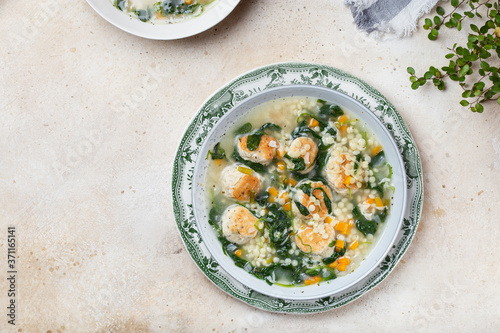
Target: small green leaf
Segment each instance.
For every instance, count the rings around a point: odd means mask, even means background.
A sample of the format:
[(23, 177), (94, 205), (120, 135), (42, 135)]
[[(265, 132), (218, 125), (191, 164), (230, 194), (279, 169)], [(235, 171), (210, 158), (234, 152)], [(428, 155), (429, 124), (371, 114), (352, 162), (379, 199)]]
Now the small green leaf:
[(435, 37), (437, 37), (439, 33), (440, 32), (436, 29), (432, 29), (434, 30), (431, 30), (430, 34)]
[(437, 14), (438, 14), (442, 16), (446, 13), (445, 12), (444, 9), (442, 7), (438, 6), (436, 9)]
[(465, 65), (460, 69), (459, 73), (459, 77), (463, 77), (469, 70), (470, 66), (469, 68), (469, 65)]
[(462, 106), (468, 106), (469, 104), (470, 103), (466, 100), (461, 100), (460, 103)]
[(417, 82), (413, 82), (415, 83), (412, 83), (411, 88), (414, 90), (418, 89), (420, 86), (421, 85)]
[(450, 53), (445, 56), (446, 59), (450, 59), (456, 55), (454, 53)]
[(451, 3), (452, 6), (457, 7), (459, 3), (459, 0), (452, 0)]
[(426, 18), (425, 21), (425, 25), (430, 26), (428, 27), (432, 26), (432, 22), (430, 18)]
[(407, 70), (408, 73), (414, 75), (415, 73), (415, 72), (414, 68), (410, 67), (408, 67)]
[(484, 108), (482, 104), (478, 103), (477, 105), (476, 103), (476, 112), (482, 113), (484, 110)]

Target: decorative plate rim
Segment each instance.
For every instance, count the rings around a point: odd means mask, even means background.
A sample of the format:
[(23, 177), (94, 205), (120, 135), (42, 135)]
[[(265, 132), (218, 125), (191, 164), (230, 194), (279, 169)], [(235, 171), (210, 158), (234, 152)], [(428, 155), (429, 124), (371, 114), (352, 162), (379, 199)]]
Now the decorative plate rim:
[[(423, 179), (421, 163), (417, 147), (409, 130), (402, 118), (391, 103), (379, 92), (362, 80), (332, 66), (303, 62), (281, 62), (260, 67), (249, 71), (235, 78), (212, 94), (202, 105), (187, 127), (180, 142), (173, 162), (172, 175), (172, 206), (178, 231), (192, 259), (209, 280), (226, 293), (250, 305), (267, 311), (289, 313), (312, 313), (325, 311), (343, 306), (360, 297), (384, 280), (401, 259), (415, 235), (421, 215), (423, 202)], [(246, 287), (227, 274), (211, 256), (202, 241), (195, 221), (190, 190), (196, 157), (201, 142), (218, 120), (234, 106), (249, 96), (266, 89), (289, 84), (304, 84), (322, 86), (339, 91), (359, 101), (375, 114), (391, 134), (397, 145), (405, 165), (408, 196), (408, 202), (404, 219), (395, 243), (382, 263), (364, 280), (343, 292), (319, 299), (294, 301), (275, 298), (261, 294)], [(247, 87), (247, 93), (241, 89)], [(348, 90), (342, 89), (349, 86)]]

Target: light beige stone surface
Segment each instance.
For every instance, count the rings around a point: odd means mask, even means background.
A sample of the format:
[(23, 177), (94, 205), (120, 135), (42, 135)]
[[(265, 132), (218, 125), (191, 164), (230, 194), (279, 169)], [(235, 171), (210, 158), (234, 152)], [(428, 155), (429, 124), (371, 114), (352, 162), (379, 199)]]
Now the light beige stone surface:
[[(480, 116), (458, 107), (459, 88), (451, 86), (445, 94), (427, 86), (416, 91), (410, 90), (406, 66), (413, 65), (420, 73), (431, 64), (443, 64), (449, 37), (433, 43), (427, 40), (425, 31), (418, 31), (412, 38), (387, 42), (373, 41), (356, 30), (349, 12), (339, 0), (303, 1), (244, 0), (226, 20), (199, 36), (177, 41), (152, 41), (134, 37), (112, 26), (94, 12), (85, 1), (43, 0), (39, 2), (1, 0), (0, 45), (0, 252), (1, 277), (6, 274), (7, 225), (16, 226), (18, 245), (18, 320), (15, 328), (6, 324), (7, 282), (0, 278), (0, 332), (280, 332), (331, 332), (476, 331), (491, 332), (500, 330), (499, 246), (500, 186), (500, 107), (494, 106)], [(362, 298), (340, 309), (309, 316), (271, 314), (251, 307), (224, 294), (201, 273), (190, 258), (178, 234), (171, 209), (171, 164), (181, 135), (202, 102), (219, 87), (241, 73), (269, 63), (294, 60), (325, 63), (342, 69), (372, 84), (394, 104), (407, 123), (420, 149), (425, 177), (425, 200), (422, 220), (413, 243), (399, 265), (385, 281)], [(116, 113), (121, 103), (133, 103), (132, 111)]]

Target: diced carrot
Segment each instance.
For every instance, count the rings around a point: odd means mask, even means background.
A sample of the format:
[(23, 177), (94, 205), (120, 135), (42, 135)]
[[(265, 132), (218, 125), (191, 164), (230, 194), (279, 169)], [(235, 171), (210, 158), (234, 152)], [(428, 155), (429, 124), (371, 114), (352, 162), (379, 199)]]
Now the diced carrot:
[(192, 0), (185, 0), (185, 4), (188, 5), (190, 5), (192, 2)]
[(340, 240), (336, 240), (335, 247), (335, 251), (340, 252), (341, 252), (344, 247), (345, 243), (344, 241)]
[(291, 207), (291, 203), (289, 202), (288, 202), (283, 205), (283, 209), (286, 211), (290, 211)]
[(334, 229), (340, 232), (345, 234), (347, 232), (348, 228), (348, 224), (346, 222), (340, 221), (334, 227)]
[(215, 162), (217, 166), (220, 166), (222, 162), (222, 159), (216, 159)]
[(346, 266), (345, 264), (341, 264), (339, 263), (337, 267), (338, 270), (340, 271), (344, 271), (346, 270)]
[(328, 216), (325, 218), (325, 222), (327, 223), (331, 223), (333, 220), (334, 219), (330, 216)]
[(318, 283), (323, 279), (318, 275), (318, 276), (311, 277), (307, 278), (304, 282), (305, 285), (310, 285)]
[(382, 149), (382, 146), (379, 145), (379, 146), (372, 148), (372, 152), (373, 156), (377, 155), (381, 150), (382, 152), (383, 147)]
[(338, 258), (337, 260), (339, 264), (340, 266), (340, 264), (349, 265), (350, 263), (350, 259), (347, 257), (340, 257), (342, 258)]
[(347, 121), (348, 119), (346, 115), (343, 115), (338, 118), (339, 123), (343, 123)]
[(235, 255), (239, 257), (243, 256), (242, 255), (242, 251), (243, 250), (239, 249), (235, 251)]
[(274, 203), (275, 201), (275, 197), (273, 196), (269, 196), (268, 200), (270, 203)]
[(375, 203), (377, 207), (383, 207), (384, 205), (380, 197), (376, 197), (375, 199)]
[(339, 262), (335, 261), (327, 266), (329, 266), (329, 267), (333, 269), (337, 267), (338, 263)]
[(238, 169), (238, 171), (242, 172), (242, 173), (250, 175), (251, 173), (252, 175), (253, 170), (249, 168), (243, 166), (239, 166)]
[(349, 176), (344, 180), (344, 184), (347, 186), (349, 186), (351, 184), (351, 180), (352, 178), (353, 177)]
[(352, 242), (349, 246), (350, 249), (355, 250), (356, 250), (359, 245), (359, 243), (356, 239), (356, 241)]
[(286, 167), (285, 163), (283, 161), (279, 161), (277, 164), (277, 167), (279, 171), (285, 171)]
[(319, 125), (319, 122), (315, 119), (314, 118), (310, 118), (308, 125), (310, 127), (315, 127)]
[(341, 125), (339, 129), (341, 133), (345, 134), (347, 130), (347, 125)]
[(367, 198), (369, 199), (365, 200), (365, 203), (370, 205), (375, 201), (371, 198)]
[(293, 188), (297, 183), (297, 181), (291, 178), (288, 180), (288, 184), (290, 184)]
[(268, 189), (268, 193), (273, 196), (277, 197), (278, 195), (279, 194), (277, 189), (273, 187), (271, 187)]
[(283, 192), (279, 197), (280, 199), (284, 199), (286, 203), (287, 202), (289, 201), (289, 196), (287, 192)]

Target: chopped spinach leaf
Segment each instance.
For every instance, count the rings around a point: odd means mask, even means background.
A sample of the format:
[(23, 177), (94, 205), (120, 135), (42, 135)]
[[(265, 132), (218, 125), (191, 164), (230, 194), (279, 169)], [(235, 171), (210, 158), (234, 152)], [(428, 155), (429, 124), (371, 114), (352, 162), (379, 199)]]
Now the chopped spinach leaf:
[(294, 200), (294, 202), (298, 209), (300, 213), (304, 216), (308, 216), (310, 213), (308, 209), (298, 201), (296, 200)]
[(328, 123), (317, 116), (310, 113), (302, 113), (296, 118), (297, 124), (304, 126), (307, 122), (306, 118), (309, 117), (315, 119), (317, 122), (318, 120), (319, 125), (318, 125), (321, 131), (328, 126)]
[(207, 160), (209, 156), (211, 156), (212, 160), (221, 159), (225, 159), (226, 157), (225, 151), (224, 149), (220, 147), (220, 142), (214, 146), (213, 152), (209, 150), (209, 151), (207, 155)]
[(259, 128), (259, 129), (253, 132), (252, 134), (248, 135), (246, 144), (247, 148), (251, 151), (255, 151), (258, 147), (260, 144), (261, 139), (264, 134), (266, 129), (270, 129), (274, 131), (278, 131), (281, 130), (281, 127), (272, 123), (267, 123), (263, 125)]
[(114, 5), (117, 8), (122, 11), (126, 9), (126, 0), (115, 0)]
[(255, 201), (261, 206), (263, 207), (267, 206), (269, 197), (269, 193), (266, 191), (265, 191), (255, 197)]
[(344, 242), (344, 246), (340, 252), (334, 251), (332, 255), (329, 257), (325, 258), (322, 260), (325, 265), (328, 265), (332, 263), (340, 257), (344, 255), (346, 255), (345, 254), (347, 250), (347, 242)]
[(310, 128), (305, 126), (299, 126), (301, 127), (297, 127), (290, 135), (290, 136), (292, 140), (297, 138), (299, 137), (303, 137), (309, 135), (319, 140), (321, 140), (321, 135), (320, 135), (316, 132)]
[(310, 276), (314, 276), (319, 275), (319, 274), (321, 270), (321, 268), (317, 268), (315, 269), (309, 269), (305, 271), (305, 275), (306, 274)]
[(304, 160), (302, 157), (294, 158), (293, 158), (287, 154), (285, 154), (285, 157), (289, 159), (294, 165), (293, 169), (290, 169), (295, 172), (302, 171), (306, 169), (306, 165)]
[(369, 164), (370, 168), (378, 167), (382, 166), (385, 162), (385, 153), (382, 151), (381, 150), (378, 154), (373, 157), (372, 158)]
[(317, 168), (321, 171), (327, 163), (328, 159), (328, 152), (326, 151), (320, 151), (317, 156), (316, 161)]
[(295, 187), (298, 189), (296, 190), (302, 190), (306, 195), (311, 196), (312, 192), (312, 188), (310, 183), (304, 183), (299, 186)]
[(291, 218), (287, 215), (283, 209), (274, 204), (268, 206), (269, 212), (263, 219), (269, 228), (269, 236), (270, 242), (275, 248), (288, 247), (286, 243), (288, 242), (290, 235), (289, 230), (292, 226)]
[(352, 213), (354, 218), (355, 218), (355, 223), (358, 230), (366, 236), (368, 234), (374, 234), (377, 230), (377, 224), (375, 221), (371, 221), (365, 218), (361, 213), (358, 207), (356, 205), (353, 209)]
[[(331, 201), (329, 197), (324, 189), (320, 187), (317, 187), (313, 189), (313, 196), (315, 190), (319, 190), (323, 192), (323, 200), (327, 209), (329, 214), (333, 213), (332, 212), (332, 206)], [(320, 199), (315, 196), (316, 198), (317, 199), (321, 201)]]
[(361, 153), (357, 155), (356, 158), (354, 165), (354, 175), (356, 175), (357, 171), (358, 170), (361, 159)]
[(235, 131), (235, 135), (240, 135), (248, 133), (252, 130), (252, 126), (251, 123), (247, 123), (245, 124)]
[(238, 152), (237, 149), (234, 149), (232, 156), (236, 161), (246, 165), (255, 171), (260, 173), (264, 173), (266, 171), (266, 167), (265, 166), (258, 163), (253, 162), (243, 159)]
[(149, 21), (151, 18), (152, 17), (150, 8), (147, 8), (147, 10), (136, 10), (135, 13), (140, 21), (145, 22)]
[(321, 113), (320, 114), (329, 116), (338, 117), (344, 114), (344, 111), (337, 105), (323, 104), (319, 111)]
[(385, 209), (381, 211), (374, 215), (373, 221), (375, 221), (378, 225), (378, 223), (382, 223), (384, 222), (386, 218), (388, 213), (388, 209), (387, 208), (383, 208)]

